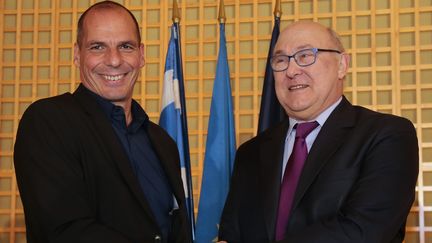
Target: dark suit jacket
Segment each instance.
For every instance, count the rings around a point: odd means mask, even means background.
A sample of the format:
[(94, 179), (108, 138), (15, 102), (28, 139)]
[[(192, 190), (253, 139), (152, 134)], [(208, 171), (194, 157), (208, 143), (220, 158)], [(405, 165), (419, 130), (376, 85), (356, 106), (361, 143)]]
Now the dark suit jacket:
[[(406, 219), (415, 196), (415, 186), (418, 173), (418, 144), (414, 127), (407, 119), (375, 112), (357, 106), (353, 106), (344, 98), (326, 121), (311, 148), (299, 181), (284, 242), (295, 243), (327, 243), (356, 242), (375, 243), (402, 242), (404, 236)], [(289, 124), (287, 120), (277, 126), (268, 130), (247, 142), (238, 149), (229, 193), (220, 223), (219, 239), (232, 243), (243, 242), (273, 242), (275, 238), (275, 226), (279, 195), (284, 141)]]
[[(85, 242), (122, 243), (130, 242), (139, 243), (159, 242), (157, 238), (162, 235), (148, 203), (130, 166), (129, 160), (110, 123), (94, 98), (82, 87), (82, 86), (73, 94), (69, 93), (35, 102), (27, 109), (20, 122), (16, 140), (14, 158), (17, 179), (25, 214), (28, 242), (46, 243), (51, 242)], [(149, 121), (148, 134), (150, 139), (166, 173), (179, 206), (173, 213), (173, 238), (169, 242), (189, 243), (189, 232), (190, 228), (186, 215), (185, 200), (180, 173), (179, 157), (176, 144), (163, 129)]]

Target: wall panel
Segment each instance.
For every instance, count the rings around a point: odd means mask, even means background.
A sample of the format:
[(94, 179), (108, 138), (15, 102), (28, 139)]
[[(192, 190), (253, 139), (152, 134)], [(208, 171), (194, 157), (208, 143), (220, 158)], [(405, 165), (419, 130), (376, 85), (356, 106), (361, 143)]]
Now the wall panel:
[[(415, 203), (408, 218), (406, 242), (432, 242), (432, 0), (282, 0), (282, 27), (296, 20), (315, 20), (338, 31), (352, 60), (344, 91), (345, 95), (354, 103), (379, 111), (404, 116), (411, 120), (415, 125), (420, 143), (420, 170)], [(0, 242), (25, 242), (25, 228), (23, 211), (15, 179), (13, 164), (13, 146), (19, 119), (29, 104), (38, 99), (75, 90), (79, 82), (79, 73), (72, 62), (77, 20), (82, 12), (96, 0), (7, 0), (0, 2)], [(226, 0), (226, 26), (227, 46), (232, 85), (237, 145), (256, 135), (261, 92), (269, 40), (272, 32), (274, 0)], [(193, 180), (195, 205), (198, 205), (208, 120), (219, 42), (217, 15), (218, 11), (218, 0), (185, 0), (179, 2), (181, 17), (181, 32)], [(166, 50), (170, 34), (172, 0), (117, 0), (130, 9), (139, 21), (146, 52), (146, 62), (134, 91), (134, 98), (141, 103), (153, 121), (158, 122)]]

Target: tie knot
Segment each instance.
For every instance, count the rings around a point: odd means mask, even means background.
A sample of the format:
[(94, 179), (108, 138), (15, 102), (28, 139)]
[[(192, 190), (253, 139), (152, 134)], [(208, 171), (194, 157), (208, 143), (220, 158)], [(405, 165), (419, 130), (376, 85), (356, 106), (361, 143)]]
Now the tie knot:
[(311, 131), (315, 129), (318, 125), (318, 122), (316, 121), (312, 121), (314, 122), (310, 122), (300, 123), (296, 124), (296, 138), (300, 137), (301, 138), (305, 139)]

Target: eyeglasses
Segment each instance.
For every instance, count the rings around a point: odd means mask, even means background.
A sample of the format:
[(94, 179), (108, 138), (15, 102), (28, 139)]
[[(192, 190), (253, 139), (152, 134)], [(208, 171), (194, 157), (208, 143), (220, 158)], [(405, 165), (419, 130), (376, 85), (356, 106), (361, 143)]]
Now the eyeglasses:
[(298, 66), (303, 67), (309, 66), (315, 63), (317, 54), (319, 52), (334, 52), (339, 54), (343, 53), (341, 51), (337, 50), (329, 49), (311, 48), (309, 49), (305, 49), (298, 51), (292, 55), (277, 55), (272, 57), (270, 61), (271, 65), (272, 68), (274, 72), (279, 72), (284, 71), (289, 68), (290, 59), (293, 58), (297, 64)]

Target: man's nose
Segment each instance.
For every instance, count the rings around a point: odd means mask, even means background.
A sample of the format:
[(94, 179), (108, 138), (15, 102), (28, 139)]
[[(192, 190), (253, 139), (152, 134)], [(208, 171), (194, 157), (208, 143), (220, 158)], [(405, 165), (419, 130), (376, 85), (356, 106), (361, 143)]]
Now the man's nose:
[(113, 49), (108, 51), (105, 59), (106, 65), (113, 66), (111, 67), (116, 67), (120, 65), (121, 65), (122, 61), (122, 57), (120, 52), (116, 49)]
[(293, 57), (289, 59), (288, 66), (286, 70), (285, 69), (285, 73), (289, 78), (293, 78), (300, 73), (301, 69), (301, 68), (297, 63)]

